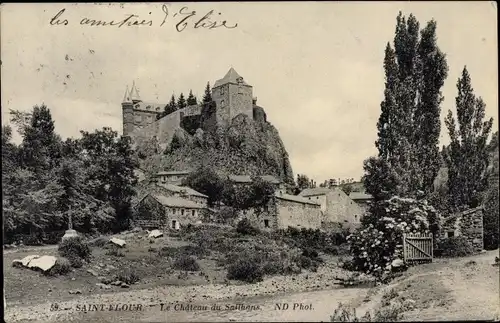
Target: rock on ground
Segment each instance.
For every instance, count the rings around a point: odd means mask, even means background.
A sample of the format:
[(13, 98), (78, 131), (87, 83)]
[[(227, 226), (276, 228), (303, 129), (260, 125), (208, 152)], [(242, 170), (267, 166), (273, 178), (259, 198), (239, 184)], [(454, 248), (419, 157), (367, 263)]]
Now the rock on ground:
[(127, 243), (124, 240), (116, 238), (111, 238), (109, 241), (114, 244), (120, 246), (118, 247), (122, 247)]
[(44, 255), (44, 256), (37, 258), (34, 259), (29, 262), (28, 267), (32, 269), (40, 269), (45, 272), (46, 271), (50, 269), (56, 264), (57, 258), (53, 256)]

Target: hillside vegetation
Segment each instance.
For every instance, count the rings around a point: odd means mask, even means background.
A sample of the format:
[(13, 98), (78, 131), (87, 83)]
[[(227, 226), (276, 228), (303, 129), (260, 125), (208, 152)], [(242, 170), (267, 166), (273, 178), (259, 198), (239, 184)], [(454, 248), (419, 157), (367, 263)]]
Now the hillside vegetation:
[(266, 120), (263, 111), (260, 107), (258, 120), (253, 120), (242, 114), (236, 116), (228, 126), (215, 126), (205, 127), (201, 125), (192, 135), (187, 131), (181, 128), (176, 130), (172, 139), (166, 149), (161, 149), (162, 145), (153, 138), (137, 148), (141, 166), (150, 176), (161, 170), (193, 170), (203, 165), (209, 165), (222, 174), (273, 175), (286, 182), (293, 183), (293, 172), (289, 161), (287, 152), (276, 128)]

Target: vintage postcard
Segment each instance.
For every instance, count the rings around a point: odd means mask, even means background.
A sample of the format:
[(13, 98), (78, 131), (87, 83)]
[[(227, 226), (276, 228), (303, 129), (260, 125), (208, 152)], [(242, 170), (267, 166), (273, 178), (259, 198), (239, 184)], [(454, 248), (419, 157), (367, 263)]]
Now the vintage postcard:
[(0, 6), (2, 153), (3, 282), (4, 322), (223, 322), (316, 321), (331, 322), (499, 320), (499, 196), (497, 3), (492, 1), (450, 2), (301, 2), (31, 3), (4, 3)]

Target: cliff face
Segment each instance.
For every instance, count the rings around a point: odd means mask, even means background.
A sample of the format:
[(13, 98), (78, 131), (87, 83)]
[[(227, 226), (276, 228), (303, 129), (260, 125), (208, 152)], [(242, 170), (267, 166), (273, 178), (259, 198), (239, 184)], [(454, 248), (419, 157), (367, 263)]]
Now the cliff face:
[(272, 175), (289, 183), (293, 183), (293, 172), (289, 161), (287, 152), (276, 128), (266, 121), (265, 113), (261, 107), (254, 107), (254, 120), (243, 114), (237, 115), (228, 126), (202, 127), (198, 128), (193, 135), (181, 128), (175, 130), (172, 138), (165, 148), (165, 144), (153, 138), (136, 147), (140, 160), (141, 168), (151, 175), (161, 170), (194, 170), (202, 165), (212, 166), (216, 170), (222, 174), (251, 175)]

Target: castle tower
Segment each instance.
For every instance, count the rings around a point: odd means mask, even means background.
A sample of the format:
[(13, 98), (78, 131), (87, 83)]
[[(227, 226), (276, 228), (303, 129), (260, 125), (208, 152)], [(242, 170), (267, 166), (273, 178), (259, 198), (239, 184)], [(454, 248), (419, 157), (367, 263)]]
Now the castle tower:
[(122, 101), (122, 108), (123, 130), (123, 134), (124, 136), (128, 136), (134, 129), (134, 109), (133, 104), (128, 86), (127, 85), (123, 100)]
[(217, 124), (222, 124), (226, 125), (230, 123), (233, 118), (240, 114), (244, 114), (253, 119), (253, 87), (246, 83), (242, 77), (231, 67), (230, 69), (223, 78), (215, 82), (214, 86), (212, 89), (212, 97), (216, 104), (216, 118)]

